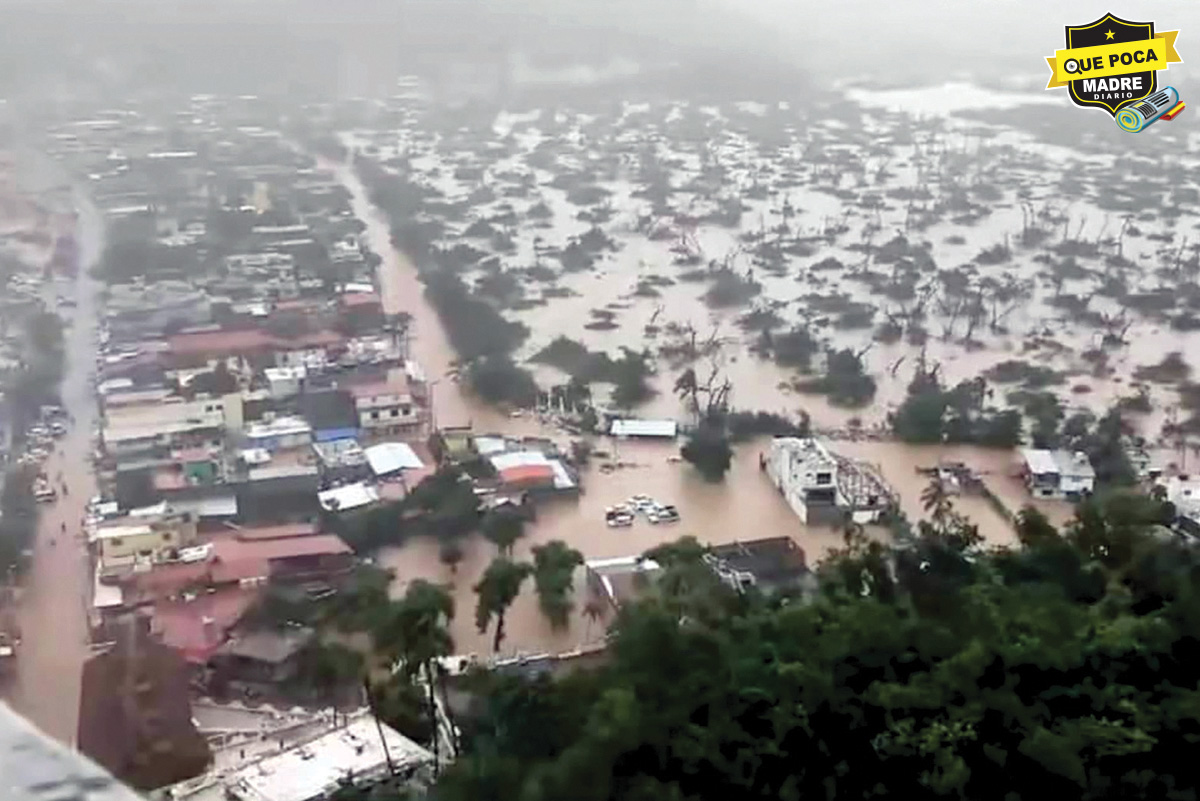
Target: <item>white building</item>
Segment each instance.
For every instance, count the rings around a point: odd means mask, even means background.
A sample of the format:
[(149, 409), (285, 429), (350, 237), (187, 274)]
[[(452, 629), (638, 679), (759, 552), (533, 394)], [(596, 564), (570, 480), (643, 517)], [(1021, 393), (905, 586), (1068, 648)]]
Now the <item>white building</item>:
[(842, 513), (838, 506), (839, 496), (837, 483), (838, 461), (823, 444), (814, 439), (775, 438), (765, 459), (766, 472), (803, 524), (831, 524), (841, 521)]
[(260, 449), (272, 452), (276, 451), (310, 446), (312, 442), (312, 427), (301, 417), (277, 417), (250, 424), (246, 427), (245, 434), (250, 449)]
[[(240, 424), (241, 408), (240, 396), (233, 394), (216, 398), (202, 398), (190, 401), (175, 397), (163, 399), (150, 403), (120, 405), (111, 403), (106, 406), (102, 440), (106, 450), (114, 454), (135, 452), (144, 448), (169, 444), (176, 436), (209, 430), (233, 428)], [(220, 445), (219, 434), (215, 439), (216, 445)]]
[(300, 393), (307, 371), (305, 367), (276, 367), (263, 369), (268, 386), (270, 397), (278, 399), (293, 397)]
[(1087, 455), (1081, 451), (1071, 452), (1063, 450), (1023, 449), (1022, 454), (1026, 484), (1032, 495), (1039, 498), (1079, 500), (1091, 494), (1095, 488), (1096, 474)]
[[(290, 722), (281, 715), (275, 724), (286, 730), (279, 732), (279, 738), (262, 736), (261, 730), (229, 737), (228, 742), (215, 749), (214, 764), (208, 773), (158, 792), (160, 798), (176, 801), (323, 801), (339, 790), (347, 776), (352, 776), (357, 786), (368, 786), (387, 777), (390, 763), (395, 775), (419, 782), (429, 779), (424, 775), (434, 762), (432, 754), (364, 711), (355, 713), (335, 728), (321, 727), (316, 736), (292, 739), (291, 729), (304, 730), (317, 726), (286, 725)], [(234, 718), (237, 714), (225, 712), (224, 718)], [(270, 746), (284, 744), (283, 750)]]

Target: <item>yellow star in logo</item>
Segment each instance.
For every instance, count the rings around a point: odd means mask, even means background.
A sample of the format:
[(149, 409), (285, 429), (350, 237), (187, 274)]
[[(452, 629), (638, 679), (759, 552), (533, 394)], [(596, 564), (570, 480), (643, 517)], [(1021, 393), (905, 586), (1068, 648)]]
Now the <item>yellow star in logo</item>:
[(1106, 40), (1110, 40), (1114, 38), (1114, 33), (1110, 30), (1109, 30), (1105, 32)]

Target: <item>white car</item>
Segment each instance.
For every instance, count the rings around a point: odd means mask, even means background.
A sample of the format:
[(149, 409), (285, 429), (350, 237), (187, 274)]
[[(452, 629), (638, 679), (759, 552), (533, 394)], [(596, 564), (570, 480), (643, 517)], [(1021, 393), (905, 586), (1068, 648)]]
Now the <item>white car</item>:
[(634, 521), (634, 516), (628, 509), (623, 506), (606, 508), (605, 517), (606, 525), (611, 528), (624, 527), (628, 527), (632, 525)]

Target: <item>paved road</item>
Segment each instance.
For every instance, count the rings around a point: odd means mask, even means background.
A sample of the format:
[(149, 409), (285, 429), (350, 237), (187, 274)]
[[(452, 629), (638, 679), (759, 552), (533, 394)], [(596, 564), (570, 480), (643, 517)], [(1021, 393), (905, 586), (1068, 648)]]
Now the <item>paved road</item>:
[(100, 256), (103, 239), (103, 219), (83, 197), (76, 199), (80, 214), (81, 275), (75, 286), (77, 308), (62, 310), (73, 322), (67, 334), (67, 362), (62, 390), (63, 403), (76, 422), (44, 465), (45, 472), (54, 481), (61, 472), (68, 493), (60, 488), (57, 502), (43, 506), (32, 563), (18, 613), (23, 639), (18, 658), (17, 674), (9, 693), (12, 706), (52, 737), (71, 745), (75, 744), (79, 703), (81, 670), (88, 653), (87, 605), (90, 601), (91, 571), (81, 524), (87, 501), (96, 491), (89, 458), (96, 407), (89, 376), (95, 366), (96, 286), (85, 273)]

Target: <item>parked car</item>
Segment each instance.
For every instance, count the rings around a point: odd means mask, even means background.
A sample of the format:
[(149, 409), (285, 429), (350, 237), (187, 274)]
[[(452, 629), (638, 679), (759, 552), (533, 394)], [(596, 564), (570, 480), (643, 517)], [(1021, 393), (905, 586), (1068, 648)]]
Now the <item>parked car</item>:
[(632, 526), (634, 519), (633, 513), (623, 506), (607, 508), (605, 514), (606, 525), (611, 528), (626, 527)]

